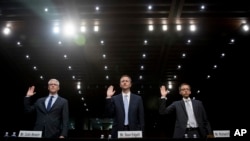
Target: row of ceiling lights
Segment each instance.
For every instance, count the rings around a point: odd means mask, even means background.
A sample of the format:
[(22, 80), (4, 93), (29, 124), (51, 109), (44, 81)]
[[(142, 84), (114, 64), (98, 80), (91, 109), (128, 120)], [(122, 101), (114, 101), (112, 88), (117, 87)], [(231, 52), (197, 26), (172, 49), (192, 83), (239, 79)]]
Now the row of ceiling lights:
[[(62, 31), (65, 36), (71, 36), (75, 35), (77, 31), (76, 30), (75, 26), (73, 24), (69, 23), (70, 24), (65, 24)], [(12, 25), (8, 24), (2, 29), (2, 33), (5, 35), (9, 35), (12, 31), (11, 30), (11, 26)], [(59, 34), (61, 31), (61, 29), (59, 25), (57, 23), (53, 28), (52, 30), (54, 34)], [(189, 27), (189, 30), (192, 32), (196, 31), (197, 28), (196, 25), (191, 24)], [(244, 23), (242, 26), (243, 31), (249, 31), (249, 25)], [(87, 27), (85, 26), (81, 26), (80, 28), (80, 32), (82, 33), (86, 33), (87, 31)], [(154, 31), (155, 27), (154, 25), (148, 25), (148, 31)], [(182, 25), (178, 24), (176, 26), (176, 31), (181, 31), (182, 29)], [(100, 30), (99, 26), (94, 26), (93, 29), (94, 32), (98, 32)], [(166, 25), (162, 25), (162, 31), (166, 31), (168, 30), (168, 26)]]

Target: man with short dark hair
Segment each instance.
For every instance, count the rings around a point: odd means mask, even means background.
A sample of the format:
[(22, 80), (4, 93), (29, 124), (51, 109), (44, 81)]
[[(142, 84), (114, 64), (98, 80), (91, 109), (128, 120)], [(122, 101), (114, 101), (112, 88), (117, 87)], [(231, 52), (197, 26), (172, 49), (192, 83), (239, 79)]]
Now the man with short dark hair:
[(203, 138), (210, 137), (212, 134), (211, 128), (204, 108), (202, 102), (198, 100), (190, 99), (191, 89), (190, 85), (186, 83), (182, 83), (179, 88), (179, 92), (182, 96), (182, 100), (176, 101), (166, 107), (167, 93), (168, 93), (166, 88), (164, 85), (160, 87), (161, 96), (159, 109), (159, 113), (162, 114), (169, 114), (175, 112), (176, 116), (176, 119), (174, 133), (173, 138), (186, 138), (184, 137), (193, 138)]
[(132, 85), (132, 81), (130, 76), (126, 75), (122, 75), (120, 79), (120, 87), (122, 90), (120, 94), (113, 96), (115, 92), (113, 87), (112, 85), (108, 87), (107, 91), (106, 104), (105, 109), (107, 114), (115, 120), (113, 120), (112, 131), (112, 138), (117, 138), (117, 135), (118, 131), (119, 131), (139, 130), (144, 131), (144, 109), (143, 102), (141, 96), (131, 93), (130, 89)]

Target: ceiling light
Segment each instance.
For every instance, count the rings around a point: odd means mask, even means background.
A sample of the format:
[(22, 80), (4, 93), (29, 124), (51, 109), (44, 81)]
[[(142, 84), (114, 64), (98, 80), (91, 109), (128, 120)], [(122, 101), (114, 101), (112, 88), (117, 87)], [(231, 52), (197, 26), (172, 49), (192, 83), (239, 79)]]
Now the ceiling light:
[(72, 70), (72, 67), (70, 66), (67, 67), (69, 68), (67, 69)]
[(41, 75), (40, 78), (42, 80), (45, 78)]
[(207, 79), (210, 79), (212, 77), (209, 75), (207, 75)]
[(11, 33), (11, 29), (9, 27), (5, 27), (2, 32), (3, 32), (4, 35), (9, 35)]
[(148, 10), (152, 10), (152, 5), (149, 5), (148, 8)]
[(163, 31), (167, 31), (167, 25), (162, 25), (162, 29)]
[(171, 82), (169, 82), (168, 87), (168, 89), (172, 89), (173, 86)]
[(67, 55), (66, 54), (63, 56), (66, 60), (67, 59)]
[(47, 12), (48, 12), (48, 8), (44, 8), (44, 11)]
[(59, 25), (58, 27), (57, 25), (53, 27), (53, 33), (57, 34), (61, 32), (60, 31)]
[(178, 64), (177, 69), (181, 69), (181, 65), (179, 65)]
[(75, 28), (73, 24), (72, 23), (68, 23), (64, 25), (64, 28), (63, 32), (64, 30), (64, 35), (69, 36), (70, 36), (74, 35), (76, 31), (75, 32)]
[(223, 53), (222, 52), (221, 57), (225, 57), (225, 53)]
[(104, 66), (104, 69), (107, 70), (109, 68), (106, 66)]
[(27, 58), (25, 59), (30, 59), (30, 56), (28, 55), (24, 56)]
[(80, 29), (81, 32), (85, 33), (86, 31), (86, 26), (81, 26)]
[(33, 66), (33, 70), (37, 70), (37, 67), (35, 66)]
[(181, 31), (182, 28), (181, 25), (176, 25), (176, 29), (177, 31)]
[(99, 31), (99, 26), (94, 26), (94, 31), (97, 32)]
[(201, 5), (200, 8), (201, 11), (205, 10), (205, 5)]
[(148, 28), (149, 31), (153, 31), (154, 29), (153, 25), (149, 25)]
[(97, 11), (99, 11), (100, 7), (99, 9), (99, 6), (96, 6), (95, 9)]
[(104, 54), (102, 55), (104, 59), (106, 58), (106, 54)]
[(194, 25), (190, 25), (190, 31), (194, 31), (192, 32), (196, 31), (196, 26)]
[(139, 77), (140, 80), (144, 78), (143, 77), (141, 74)]
[(108, 74), (105, 78), (108, 80), (109, 78)]
[(249, 25), (245, 24), (242, 26), (243, 31), (244, 30), (245, 31), (249, 31)]
[(186, 54), (184, 53), (182, 53), (182, 58), (185, 58), (186, 56)]
[(144, 68), (143, 64), (140, 68), (142, 71)]

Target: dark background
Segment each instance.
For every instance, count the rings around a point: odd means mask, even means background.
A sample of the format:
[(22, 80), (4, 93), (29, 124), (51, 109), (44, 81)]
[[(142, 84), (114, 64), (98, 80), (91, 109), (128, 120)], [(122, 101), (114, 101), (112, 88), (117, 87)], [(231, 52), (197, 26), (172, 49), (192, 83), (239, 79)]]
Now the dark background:
[[(88, 137), (98, 136), (102, 132), (108, 133), (108, 131), (86, 127), (90, 121), (94, 123), (104, 118), (103, 110), (107, 86), (115, 85), (116, 94), (120, 93), (119, 82), (120, 75), (129, 74), (133, 81), (132, 92), (142, 96), (145, 109), (146, 133), (147, 137), (171, 137), (173, 132), (174, 116), (159, 116), (158, 111), (158, 99), (160, 95), (159, 89), (160, 85), (172, 82), (174, 88), (170, 90), (169, 99), (172, 101), (179, 100), (178, 87), (181, 82), (188, 82), (192, 88), (192, 96), (202, 101), (206, 110), (211, 125), (214, 130), (230, 130), (232, 135), (236, 129), (249, 129), (249, 104), (248, 100), (249, 90), (249, 56), (248, 52), (250, 32), (242, 32), (242, 20), (249, 24), (249, 6), (243, 1), (221, 1), (175, 0), (140, 1), (85, 1), (75, 0), (69, 1), (63, 0), (41, 1), (1, 0), (0, 5), (0, 24), (2, 29), (7, 23), (11, 22), (13, 33), (9, 36), (0, 35), (1, 93), (1, 114), (0, 133), (9, 132), (17, 132), (21, 130), (31, 130), (34, 125), (35, 114), (26, 115), (23, 111), (23, 99), (29, 86), (35, 85), (37, 94), (33, 97), (34, 101), (38, 98), (48, 95), (47, 83), (50, 78), (57, 78), (60, 82), (60, 89), (59, 94), (69, 100), (70, 116), (71, 122), (75, 125), (70, 130), (70, 137)], [(67, 38), (62, 35), (53, 35), (50, 30), (54, 21), (61, 21), (65, 19), (76, 19), (78, 24), (84, 21), (89, 29), (87, 33), (77, 33), (81, 36), (77, 39)], [(197, 32), (189, 33), (188, 26), (191, 20), (197, 25)], [(100, 33), (95, 33), (91, 31), (97, 20), (100, 26)], [(152, 19), (156, 29), (152, 32), (148, 32), (147, 27)], [(174, 30), (178, 20), (183, 26), (183, 31), (179, 32)], [(168, 32), (160, 31), (164, 20), (168, 26)], [(81, 95), (76, 88), (77, 82), (81, 82)], [(202, 11), (198, 8), (203, 2), (206, 6), (206, 10)], [(49, 12), (44, 14), (43, 7), (49, 6)], [(152, 4), (154, 9), (147, 11), (148, 4)], [(97, 12), (93, 9), (98, 4), (101, 10)], [(75, 42), (86, 39), (86, 43), (81, 44)], [(191, 44), (186, 43), (187, 39), (192, 39)], [(182, 53), (186, 53), (187, 57), (181, 58)], [(56, 44), (60, 39), (64, 45)], [(33, 66), (37, 66), (39, 70), (32, 70)], [(148, 45), (143, 44), (144, 40), (148, 40)], [(147, 54), (147, 58), (142, 58), (143, 53)], [(26, 54), (30, 55), (30, 59), (25, 59)], [(64, 54), (68, 55), (68, 59), (63, 59)], [(72, 65), (72, 70), (67, 69), (68, 65)], [(182, 69), (177, 69), (177, 65), (182, 65)], [(107, 55), (106, 59), (102, 58), (103, 53)], [(104, 40), (104, 45), (100, 44), (100, 40)], [(17, 41), (21, 41), (21, 45), (16, 45)], [(144, 65), (144, 70), (140, 69), (140, 65)], [(138, 79), (141, 74), (144, 79)], [(217, 69), (212, 68), (216, 63)], [(225, 52), (225, 57), (220, 56)], [(108, 69), (103, 69), (106, 64)], [(105, 79), (107, 74), (110, 79)], [(212, 75), (208, 80), (207, 75)], [(100, 125), (92, 125), (97, 128)], [(234, 43), (229, 41), (235, 39)], [(41, 74), (44, 78), (40, 79)], [(71, 79), (74, 74), (75, 78)]]

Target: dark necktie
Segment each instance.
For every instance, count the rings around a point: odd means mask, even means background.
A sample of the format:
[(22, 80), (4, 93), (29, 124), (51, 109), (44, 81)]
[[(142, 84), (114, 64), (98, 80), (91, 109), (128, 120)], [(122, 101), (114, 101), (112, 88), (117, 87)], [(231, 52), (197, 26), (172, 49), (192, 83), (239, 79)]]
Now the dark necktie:
[(50, 97), (47, 107), (47, 111), (49, 111), (50, 110), (52, 105), (52, 101), (54, 97), (55, 96), (50, 96)]

